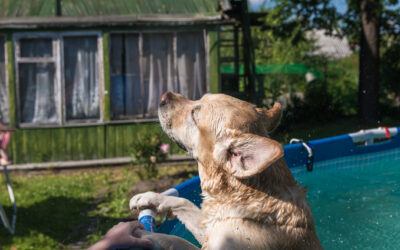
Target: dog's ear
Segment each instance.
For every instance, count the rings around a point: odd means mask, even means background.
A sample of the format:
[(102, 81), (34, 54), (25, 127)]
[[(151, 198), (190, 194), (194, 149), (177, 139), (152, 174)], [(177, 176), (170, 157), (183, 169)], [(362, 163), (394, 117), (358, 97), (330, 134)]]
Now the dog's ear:
[(280, 143), (271, 139), (253, 134), (241, 134), (236, 132), (234, 133), (230, 133), (217, 141), (214, 150), (213, 155), (219, 164), (223, 164), (228, 172), (229, 172), (239, 179), (245, 179), (256, 175), (262, 172), (279, 159), (283, 157), (284, 153), (283, 149)]
[(262, 113), (266, 116), (267, 124), (267, 128), (266, 128), (268, 132), (271, 132), (278, 127), (279, 124), (282, 117), (282, 106), (280, 103), (276, 102), (270, 109), (256, 108), (257, 112)]

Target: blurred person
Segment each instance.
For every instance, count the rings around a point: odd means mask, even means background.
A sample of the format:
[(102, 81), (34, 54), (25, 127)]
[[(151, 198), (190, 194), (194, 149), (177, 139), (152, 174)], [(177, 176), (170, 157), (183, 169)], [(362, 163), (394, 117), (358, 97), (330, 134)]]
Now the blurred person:
[(5, 125), (1, 123), (0, 124), (0, 165), (4, 166), (9, 165), (10, 165), (10, 162), (8, 156), (6, 152), (7, 147), (10, 141), (11, 135), (11, 131), (14, 131)]

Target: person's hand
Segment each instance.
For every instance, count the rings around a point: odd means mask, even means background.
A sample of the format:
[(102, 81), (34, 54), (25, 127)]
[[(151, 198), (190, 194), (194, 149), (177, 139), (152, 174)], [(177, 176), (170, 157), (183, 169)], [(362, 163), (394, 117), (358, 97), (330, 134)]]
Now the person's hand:
[(133, 247), (137, 247), (146, 249), (150, 249), (153, 247), (153, 243), (147, 239), (141, 238), (141, 231), (144, 227), (136, 221), (132, 221), (130, 222), (121, 222), (110, 229), (106, 234), (102, 240), (98, 242), (94, 245), (89, 248), (89, 250), (117, 249), (123, 249)]

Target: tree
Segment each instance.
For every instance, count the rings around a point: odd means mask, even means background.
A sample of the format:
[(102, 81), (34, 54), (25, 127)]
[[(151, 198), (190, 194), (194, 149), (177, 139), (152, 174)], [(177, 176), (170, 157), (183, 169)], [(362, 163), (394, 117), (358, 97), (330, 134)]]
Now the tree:
[(379, 119), (378, 115), (380, 68), (380, 55), (379, 51), (380, 45), (380, 26), (381, 4), (379, 0), (359, 0), (360, 34), (359, 33), (360, 39), (359, 45), (360, 49), (359, 54), (359, 90), (358, 94), (359, 110), (359, 115), (361, 119), (368, 123), (376, 123)]
[[(383, 47), (386, 52), (393, 45), (390, 41), (399, 34), (399, 24), (400, 12), (398, 6), (399, 0), (348, 0), (348, 11), (341, 16), (342, 23), (341, 28), (346, 36), (351, 40), (358, 41), (359, 53), (359, 62), (360, 64), (359, 73), (358, 112), (361, 119), (368, 123), (376, 123), (379, 119), (379, 99), (381, 87), (381, 81), (380, 72), (382, 71), (381, 62), (381, 50)], [(392, 60), (394, 55), (391, 57), (384, 57), (384, 65), (388, 60)]]

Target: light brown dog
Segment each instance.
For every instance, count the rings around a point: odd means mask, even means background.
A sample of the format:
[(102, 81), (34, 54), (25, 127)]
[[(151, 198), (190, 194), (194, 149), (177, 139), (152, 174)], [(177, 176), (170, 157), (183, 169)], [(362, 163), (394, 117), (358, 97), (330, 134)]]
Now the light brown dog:
[[(159, 212), (171, 212), (187, 227), (201, 244), (203, 249), (321, 249), (316, 233), (310, 209), (305, 198), (306, 192), (295, 181), (283, 158), (284, 153), (281, 145), (267, 136), (279, 124), (281, 116), (281, 107), (278, 103), (268, 110), (257, 108), (251, 104), (223, 94), (208, 94), (196, 101), (189, 100), (178, 94), (167, 92), (162, 97), (159, 110), (159, 117), (163, 130), (175, 141), (189, 152), (198, 163), (203, 199), (201, 210), (189, 201), (182, 198), (165, 196), (152, 192), (136, 195), (130, 201), (131, 209), (155, 208)], [(182, 249), (189, 247), (186, 243), (182, 243)], [(174, 246), (181, 245), (175, 241)]]

